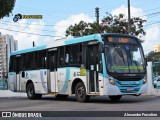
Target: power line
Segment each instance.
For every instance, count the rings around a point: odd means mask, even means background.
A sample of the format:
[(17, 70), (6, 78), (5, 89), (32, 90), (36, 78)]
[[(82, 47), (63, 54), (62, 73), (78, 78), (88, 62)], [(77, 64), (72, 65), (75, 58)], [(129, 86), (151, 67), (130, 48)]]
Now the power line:
[[(51, 27), (55, 26), (60, 27), (67, 27), (69, 26), (65, 26), (53, 25), (49, 24), (51, 25), (47, 24), (49, 25), (36, 24), (31, 24), (34, 25), (46, 26)], [(15, 23), (13, 22), (7, 21), (1, 20), (4, 22)], [(30, 23), (18, 23), (21, 24), (26, 24), (31, 25)]]
[[(138, 17), (148, 16), (152, 16), (151, 17), (160, 15), (160, 14), (159, 10), (158, 12), (151, 13), (141, 16)], [(4, 22), (2, 23), (5, 24), (12, 23), (11, 27), (12, 26), (15, 26), (25, 28), (25, 27), (14, 25), (13, 24), (13, 22), (7, 21), (3, 21), (1, 20), (0, 22)], [(36, 24), (32, 24), (33, 25), (47, 26), (51, 26), (54, 27), (52, 26), (65, 27), (70, 27), (68, 26), (63, 26), (55, 25), (51, 25), (47, 24), (49, 25)], [(57, 31), (44, 30), (41, 31), (55, 32)], [(25, 24), (32, 25), (28, 23), (18, 23), (21, 24)], [(30, 29), (40, 30), (42, 29), (38, 29), (32, 28)], [(155, 9), (157, 9), (156, 7)], [(150, 8), (150, 10), (151, 10), (151, 9)], [(153, 10), (153, 9), (152, 8), (152, 10)], [(5, 23), (6, 22), (8, 23)]]
[(156, 24), (159, 24), (160, 22), (160, 21), (155, 21), (157, 22), (154, 22), (143, 26), (145, 27)]
[[(144, 5), (146, 6), (147, 5), (152, 5), (150, 3), (154, 2), (152, 1), (147, 0), (149, 1), (144, 0), (146, 1), (144, 3), (142, 0), (141, 4), (137, 5), (134, 6), (137, 7)], [(154, 3), (158, 1), (159, 0), (156, 0)]]
[(155, 12), (153, 13), (152, 13), (144, 15), (145, 16), (150, 16), (160, 14), (160, 12)]
[(146, 12), (154, 10), (160, 9), (160, 7), (155, 8), (149, 9), (148, 9), (143, 12)]
[(0, 28), (1, 29), (10, 31), (22, 33), (35, 35), (41, 36), (54, 37), (63, 37), (61, 36), (57, 36), (47, 35), (41, 34), (31, 33), (25, 32), (14, 30), (4, 28)]
[(14, 25), (9, 23), (9, 24), (2, 21), (0, 21), (1, 25), (2, 24), (13, 26), (17, 27), (26, 28), (26, 29), (29, 28), (27, 29), (39, 30), (49, 32), (57, 32), (55, 31), (45, 30), (41, 29), (31, 28), (25, 27)]
[[(91, 11), (95, 8), (86, 8), (88, 9), (83, 8), (82, 10), (66, 10), (62, 11), (62, 10), (57, 11), (59, 10), (54, 11), (56, 10), (52, 11), (45, 9), (34, 9), (33, 13), (34, 12), (36, 11), (40, 12), (40, 11), (44, 12), (45, 10), (45, 12), (53, 14), (54, 13), (72, 13), (81, 12), (83, 10), (87, 11)], [(32, 8), (33, 10), (33, 7), (28, 6), (30, 7), (27, 6), (18, 6), (20, 10), (21, 9), (25, 9), (26, 10), (27, 9), (31, 11)]]

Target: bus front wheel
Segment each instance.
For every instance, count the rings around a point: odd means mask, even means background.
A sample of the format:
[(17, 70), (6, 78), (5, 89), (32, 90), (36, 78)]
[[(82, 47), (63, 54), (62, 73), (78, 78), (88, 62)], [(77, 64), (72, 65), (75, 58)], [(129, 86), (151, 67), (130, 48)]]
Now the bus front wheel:
[(29, 83), (27, 86), (27, 93), (28, 99), (32, 100), (37, 99), (41, 99), (42, 98), (42, 94), (35, 94), (35, 91), (33, 83)]
[(109, 96), (110, 100), (115, 101), (113, 102), (119, 101), (122, 97), (122, 95), (112, 95), (114, 96)]
[(78, 102), (84, 102), (88, 100), (90, 100), (88, 99), (91, 97), (86, 95), (86, 90), (85, 86), (82, 82), (78, 82), (80, 83), (77, 83), (75, 90), (75, 92), (76, 98)]

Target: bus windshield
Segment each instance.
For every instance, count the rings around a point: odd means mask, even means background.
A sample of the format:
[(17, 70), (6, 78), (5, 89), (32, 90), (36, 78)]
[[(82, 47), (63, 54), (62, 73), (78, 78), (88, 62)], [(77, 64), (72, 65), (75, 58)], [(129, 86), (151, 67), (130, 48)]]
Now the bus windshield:
[(116, 73), (140, 73), (144, 72), (145, 68), (144, 65), (144, 58), (142, 53), (142, 47), (137, 45), (127, 44), (114, 44), (109, 45), (105, 45), (106, 61), (107, 65), (107, 69), (109, 72)]

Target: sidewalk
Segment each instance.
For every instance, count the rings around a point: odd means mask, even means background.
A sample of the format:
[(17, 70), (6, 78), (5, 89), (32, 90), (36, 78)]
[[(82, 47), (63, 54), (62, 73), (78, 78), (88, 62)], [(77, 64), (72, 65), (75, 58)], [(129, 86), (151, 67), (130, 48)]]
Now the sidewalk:
[(0, 90), (0, 97), (27, 97), (27, 94), (25, 93), (19, 93), (13, 92), (9, 90)]

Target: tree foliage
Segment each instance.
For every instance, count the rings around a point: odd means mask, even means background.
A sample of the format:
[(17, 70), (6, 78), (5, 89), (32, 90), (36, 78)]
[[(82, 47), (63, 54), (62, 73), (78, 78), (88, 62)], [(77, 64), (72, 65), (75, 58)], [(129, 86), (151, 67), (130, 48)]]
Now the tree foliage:
[(8, 16), (9, 18), (9, 15), (12, 11), (15, 5), (15, 1), (17, 0), (0, 0), (0, 19), (4, 18), (2, 17)]
[[(160, 56), (160, 52), (156, 52), (152, 51), (149, 53), (148, 53), (147, 57), (147, 61), (158, 62), (160, 62)], [(158, 73), (159, 76), (160, 74), (160, 63), (159, 64), (155, 64), (155, 66), (153, 70), (154, 70), (154, 73)]]
[(152, 51), (148, 53), (147, 57), (147, 61), (151, 61), (156, 62), (160, 61), (160, 52), (156, 52)]
[[(108, 15), (102, 19), (100, 24), (98, 26), (96, 22), (90, 23), (86, 23), (85, 21), (81, 21), (77, 24), (69, 26), (66, 31), (66, 36), (70, 35), (73, 36), (82, 36), (97, 33), (117, 33), (128, 34), (128, 20), (123, 14), (119, 14), (119, 16), (114, 16)], [(139, 17), (133, 17), (130, 22), (131, 24), (131, 33), (129, 34), (139, 37), (141, 39), (144, 34), (145, 36), (145, 31), (143, 29), (143, 23), (147, 21), (145, 20), (144, 20)]]

